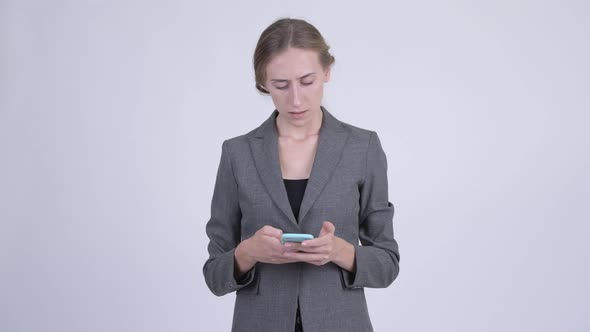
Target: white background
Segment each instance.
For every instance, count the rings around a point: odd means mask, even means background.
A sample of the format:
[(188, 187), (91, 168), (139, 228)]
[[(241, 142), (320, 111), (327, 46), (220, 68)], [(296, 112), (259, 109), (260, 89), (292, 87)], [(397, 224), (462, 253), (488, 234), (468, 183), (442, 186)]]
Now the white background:
[(331, 82), (326, 86), (324, 106), (341, 121), (378, 132), (388, 158), (390, 201), (395, 204), (394, 230), (400, 245), (401, 271), (397, 280), (387, 289), (365, 289), (375, 331), (590, 331), (590, 279), (588, 238), (590, 234), (590, 30), (588, 1), (368, 1), (344, 3), (340, 1), (1, 1), (0, 13), (0, 330), (10, 332), (33, 331), (229, 331), (235, 293), (215, 298), (205, 285), (201, 269), (207, 257), (205, 229), (223, 140), (253, 130), (273, 112), (272, 100), (254, 90), (252, 53), (261, 31), (276, 19), (287, 16), (306, 19), (323, 33), (336, 59)]

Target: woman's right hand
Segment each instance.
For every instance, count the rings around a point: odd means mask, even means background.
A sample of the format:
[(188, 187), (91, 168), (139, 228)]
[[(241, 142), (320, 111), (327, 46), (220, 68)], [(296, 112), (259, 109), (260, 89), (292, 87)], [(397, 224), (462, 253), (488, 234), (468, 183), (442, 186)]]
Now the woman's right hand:
[(279, 229), (266, 225), (261, 228), (251, 237), (241, 242), (236, 249), (235, 253), (235, 257), (238, 267), (240, 273), (244, 273), (253, 267), (258, 262), (276, 264), (282, 264), (296, 262), (293, 258), (284, 257), (284, 253), (287, 249), (281, 243), (281, 237), (283, 232)]

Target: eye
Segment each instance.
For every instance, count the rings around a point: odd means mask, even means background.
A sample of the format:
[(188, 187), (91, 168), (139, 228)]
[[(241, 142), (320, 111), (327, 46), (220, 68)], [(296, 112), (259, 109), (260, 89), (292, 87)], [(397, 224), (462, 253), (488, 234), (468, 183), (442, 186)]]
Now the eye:
[(313, 81), (309, 82), (301, 82), (302, 85), (306, 86), (310, 85), (314, 83)]
[(276, 86), (274, 87), (280, 90), (284, 90), (287, 89), (288, 85), (283, 85), (285, 86)]

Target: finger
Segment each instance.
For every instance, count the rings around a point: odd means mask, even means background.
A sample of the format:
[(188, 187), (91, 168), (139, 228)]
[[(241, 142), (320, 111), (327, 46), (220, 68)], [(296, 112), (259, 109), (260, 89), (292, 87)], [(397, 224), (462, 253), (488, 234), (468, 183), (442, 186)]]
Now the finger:
[(278, 249), (270, 249), (269, 256), (277, 263), (296, 262), (294, 261), (298, 261), (292, 257), (290, 257), (284, 254), (290, 251), (286, 248), (281, 245)]
[(325, 262), (329, 260), (329, 255), (327, 254), (307, 253), (289, 252), (285, 252), (284, 255), (286, 257), (298, 260), (299, 261), (305, 262), (309, 262), (318, 261)]
[(302, 247), (301, 243), (289, 242), (288, 242), (283, 245), (286, 250), (292, 251), (296, 251), (301, 249)]
[(329, 221), (324, 221), (322, 225), (322, 227), (320, 231), (319, 237), (321, 237), (325, 235), (330, 233), (334, 234), (335, 230), (335, 226)]
[(327, 247), (325, 246), (304, 246), (300, 243), (287, 243), (284, 245), (285, 251), (295, 252), (299, 251), (304, 252), (325, 252), (329, 251)]
[(287, 251), (306, 253), (329, 253), (330, 251), (330, 247), (326, 246), (318, 246), (316, 247), (301, 247), (300, 249), (296, 250), (289, 250)]
[(281, 253), (283, 254), (278, 255), (278, 257), (276, 257), (276, 262), (280, 264), (289, 263), (299, 262), (300, 261), (296, 258), (285, 255), (286, 252)]
[(301, 246), (304, 247), (318, 247), (330, 244), (333, 240), (333, 236), (327, 236), (331, 234), (327, 234), (325, 235), (314, 239), (302, 241)]
[(263, 261), (264, 263), (275, 264), (283, 264), (299, 262), (299, 260), (290, 257), (286, 257), (282, 256), (281, 257), (273, 258)]

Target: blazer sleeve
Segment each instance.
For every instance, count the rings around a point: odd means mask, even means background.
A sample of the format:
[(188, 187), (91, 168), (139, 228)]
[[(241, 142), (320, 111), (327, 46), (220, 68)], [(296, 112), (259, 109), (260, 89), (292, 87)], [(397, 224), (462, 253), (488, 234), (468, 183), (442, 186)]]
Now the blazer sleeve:
[(204, 264), (203, 271), (206, 283), (213, 294), (221, 296), (244, 287), (253, 281), (256, 268), (255, 266), (237, 280), (234, 275), (235, 263), (234, 255), (235, 249), (241, 240), (241, 212), (238, 199), (238, 186), (233, 172), (231, 155), (227, 139), (222, 145), (221, 158), (217, 173), (211, 205), (211, 216), (206, 225), (206, 233), (209, 239), (208, 249), (209, 257)]
[(359, 228), (359, 238), (362, 246), (357, 243), (352, 243), (355, 247), (355, 264), (356, 268), (354, 273), (341, 269), (344, 283), (347, 288), (360, 288), (364, 287), (377, 288), (386, 288), (395, 280), (399, 272), (399, 262), (400, 258), (397, 241), (394, 239), (393, 224), (394, 206), (388, 199), (387, 160), (376, 132), (371, 132), (367, 152), (365, 172), (365, 178), (359, 189), (360, 193)]

